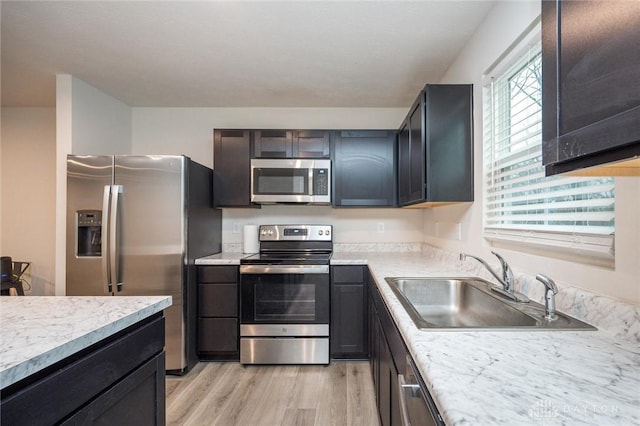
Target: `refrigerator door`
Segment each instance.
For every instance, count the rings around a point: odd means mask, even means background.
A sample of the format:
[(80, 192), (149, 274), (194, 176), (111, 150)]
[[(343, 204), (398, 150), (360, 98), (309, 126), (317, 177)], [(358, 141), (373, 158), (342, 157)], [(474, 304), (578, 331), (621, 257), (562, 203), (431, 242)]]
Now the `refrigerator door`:
[(69, 155), (67, 159), (67, 211), (66, 222), (67, 226), (66, 263), (66, 294), (75, 296), (98, 295), (108, 295), (105, 266), (107, 258), (104, 249), (107, 238), (104, 231), (108, 221), (108, 209), (103, 211), (105, 187), (109, 188), (112, 183), (113, 156), (77, 156)]
[(183, 302), (183, 274), (185, 262), (186, 215), (185, 176), (185, 156), (115, 156), (114, 182), (119, 188), (116, 241), (118, 248), (113, 252), (116, 257), (116, 264), (113, 270), (118, 283), (116, 295), (172, 295), (173, 305), (164, 311), (166, 328), (166, 370), (181, 370), (186, 366), (185, 355), (185, 327)]

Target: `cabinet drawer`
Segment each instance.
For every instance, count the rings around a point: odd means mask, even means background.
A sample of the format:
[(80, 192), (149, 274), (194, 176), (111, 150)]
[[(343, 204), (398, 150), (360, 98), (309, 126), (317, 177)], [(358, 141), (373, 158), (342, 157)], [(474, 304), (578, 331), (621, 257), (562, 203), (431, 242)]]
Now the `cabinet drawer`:
[(238, 283), (238, 276), (239, 266), (199, 266), (198, 282), (203, 283)]
[(332, 283), (364, 283), (364, 266), (333, 266), (332, 269)]
[(200, 318), (199, 322), (198, 341), (198, 350), (201, 352), (237, 352), (239, 347), (238, 330), (238, 320), (234, 318)]
[(208, 284), (199, 284), (199, 317), (238, 317), (238, 287), (236, 283), (216, 284), (212, 283)]

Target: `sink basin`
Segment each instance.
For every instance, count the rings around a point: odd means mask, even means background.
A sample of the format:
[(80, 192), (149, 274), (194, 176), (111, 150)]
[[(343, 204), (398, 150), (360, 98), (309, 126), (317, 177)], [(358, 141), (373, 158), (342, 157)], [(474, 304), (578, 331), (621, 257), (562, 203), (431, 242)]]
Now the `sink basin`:
[(461, 329), (490, 330), (505, 329), (552, 330), (575, 329), (594, 330), (595, 328), (572, 317), (559, 313), (556, 320), (550, 321), (544, 318), (544, 307), (536, 302), (519, 303), (506, 300), (490, 291), (491, 283), (480, 278), (398, 278), (394, 277), (385, 279), (417, 327), (423, 329), (441, 329), (450, 330)]

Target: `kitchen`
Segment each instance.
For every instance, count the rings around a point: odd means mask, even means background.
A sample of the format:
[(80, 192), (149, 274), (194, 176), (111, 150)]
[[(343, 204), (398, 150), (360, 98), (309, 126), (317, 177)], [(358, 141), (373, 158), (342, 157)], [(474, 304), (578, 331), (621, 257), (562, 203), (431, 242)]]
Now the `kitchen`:
[[(36, 104), (40, 108), (30, 108), (25, 104), (3, 105), (2, 127), (2, 252), (33, 261), (33, 294), (48, 295), (63, 294), (64, 288), (64, 239), (55, 237), (63, 207), (65, 174), (60, 165), (67, 153), (123, 153), (186, 154), (205, 165), (213, 166), (212, 128), (285, 128), (378, 129), (397, 128), (406, 114), (410, 103), (427, 79), (422, 78), (409, 90), (401, 103), (371, 107), (337, 102), (331, 107), (274, 103), (267, 107), (249, 102), (202, 107), (183, 101), (178, 108), (164, 103), (130, 106), (74, 76), (58, 76), (55, 108), (50, 104)], [(475, 152), (475, 202), (423, 210), (403, 209), (333, 209), (329, 207), (287, 206), (265, 206), (261, 209), (223, 209), (223, 251), (240, 252), (242, 243), (242, 226), (246, 224), (293, 223), (332, 223), (336, 245), (344, 245), (343, 251), (381, 252), (418, 250), (426, 244), (451, 253), (465, 252), (491, 258), (490, 250), (495, 249), (509, 260), (515, 272), (532, 276), (543, 271), (561, 285), (576, 288), (637, 306), (640, 299), (639, 288), (640, 228), (639, 183), (637, 178), (616, 178), (616, 227), (624, 231), (615, 234), (615, 268), (595, 266), (570, 259), (544, 256), (534, 249), (525, 250), (489, 245), (483, 236), (482, 183), (482, 75), (540, 14), (538, 2), (498, 3), (482, 10), (470, 37), (436, 80), (440, 83), (474, 83)], [(102, 118), (97, 122), (81, 114), (95, 111)], [(43, 209), (52, 213), (43, 217), (40, 213)], [(3, 20), (8, 8), (3, 1)], [(18, 185), (12, 176), (21, 176)], [(25, 176), (24, 167), (29, 167), (30, 173)]]

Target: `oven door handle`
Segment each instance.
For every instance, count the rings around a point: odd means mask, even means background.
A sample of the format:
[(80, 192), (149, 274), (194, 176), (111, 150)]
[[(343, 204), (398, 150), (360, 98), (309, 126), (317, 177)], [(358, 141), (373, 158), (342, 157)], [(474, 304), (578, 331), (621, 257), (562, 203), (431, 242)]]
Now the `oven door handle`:
[(329, 265), (240, 265), (240, 274), (329, 274)]

